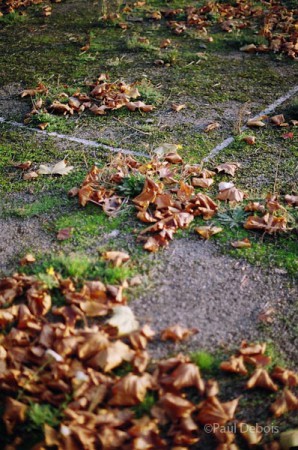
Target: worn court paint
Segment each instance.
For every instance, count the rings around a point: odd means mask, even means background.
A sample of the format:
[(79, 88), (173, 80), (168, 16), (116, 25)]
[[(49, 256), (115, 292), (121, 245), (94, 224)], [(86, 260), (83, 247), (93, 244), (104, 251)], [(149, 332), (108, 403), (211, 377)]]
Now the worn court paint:
[[(101, 144), (95, 141), (57, 133), (55, 132), (49, 132), (35, 128), (31, 128), (21, 123), (16, 122), (7, 120), (0, 116), (0, 123), (4, 123), (27, 130), (42, 134), (42, 135), (56, 137), (54, 138), (62, 139), (88, 146), (105, 149), (111, 152), (116, 153), (130, 154), (138, 156), (149, 157), (149, 155), (141, 152), (135, 152), (131, 150), (124, 149), (120, 147), (113, 147), (106, 144)], [(279, 106), (298, 92), (298, 85), (291, 89), (284, 95), (279, 98), (271, 104), (265, 109), (252, 118), (252, 120), (257, 118), (262, 115), (266, 115), (272, 112)], [(221, 143), (211, 150), (211, 151), (203, 160), (203, 162), (207, 162), (231, 144), (235, 139), (233, 136), (230, 136)], [(243, 131), (249, 127), (244, 126), (240, 129)]]
[[(265, 109), (252, 118), (251, 120), (257, 119), (260, 116), (269, 114), (272, 112), (279, 106), (287, 100), (289, 99), (297, 93), (298, 93), (298, 85), (291, 89), (284, 95), (279, 98)], [(227, 147), (236, 139), (232, 136), (227, 138), (223, 141), (223, 142), (219, 144), (214, 148), (211, 151), (202, 161), (207, 162)], [(245, 131), (248, 127), (247, 126), (243, 126), (240, 131)]]
[(81, 138), (76, 138), (78, 137), (58, 133), (54, 132), (48, 132), (45, 130), (41, 130), (37, 128), (32, 128), (20, 123), (14, 121), (10, 121), (0, 116), (0, 123), (8, 124), (14, 127), (22, 128), (22, 129), (38, 133), (47, 136), (49, 136), (64, 140), (66, 140), (77, 143), (87, 146), (104, 149), (114, 153), (118, 153), (129, 154), (139, 156), (148, 157), (148, 155), (140, 152), (137, 152), (119, 147), (113, 147), (106, 144), (99, 143), (95, 141)]

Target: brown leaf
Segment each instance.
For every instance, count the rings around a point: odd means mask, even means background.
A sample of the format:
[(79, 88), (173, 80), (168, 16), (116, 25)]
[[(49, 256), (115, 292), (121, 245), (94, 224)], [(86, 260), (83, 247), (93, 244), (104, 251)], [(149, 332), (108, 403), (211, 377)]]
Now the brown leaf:
[(228, 174), (232, 176), (234, 176), (236, 171), (240, 168), (240, 163), (234, 162), (230, 162), (232, 163), (223, 163), (217, 166), (215, 169), (218, 173), (223, 172)]
[(285, 388), (281, 394), (276, 400), (270, 407), (270, 411), (273, 413), (274, 417), (279, 417), (291, 411), (298, 411), (298, 397), (295, 396), (291, 391), (286, 388)]
[(34, 263), (36, 260), (37, 259), (33, 256), (35, 255), (30, 254), (26, 254), (20, 261), (20, 265), (22, 266)]
[(117, 335), (118, 337), (122, 336), (127, 335), (139, 329), (139, 324), (135, 317), (133, 312), (130, 307), (121, 305), (120, 305), (113, 308), (113, 315), (106, 323), (111, 326), (117, 329)]
[(39, 176), (37, 172), (33, 171), (26, 173), (23, 175), (23, 180), (28, 181), (30, 181), (37, 178)]
[(57, 239), (60, 240), (66, 240), (70, 238), (74, 229), (73, 227), (66, 227), (68, 228), (60, 229), (57, 234)]
[(208, 188), (213, 184), (214, 180), (211, 178), (198, 178), (194, 177), (193, 179), (192, 177), (192, 185), (195, 187)]
[(229, 372), (234, 373), (238, 373), (242, 375), (247, 375), (248, 372), (246, 368), (244, 363), (243, 356), (239, 356), (237, 357), (232, 355), (229, 360), (230, 361), (225, 361), (220, 364), (220, 369)]
[(107, 251), (102, 254), (103, 259), (112, 263), (114, 267), (120, 267), (123, 263), (128, 261), (130, 258), (129, 254), (119, 251)]
[(172, 164), (179, 164), (183, 163), (182, 157), (176, 152), (168, 152), (164, 157), (165, 161), (170, 162)]
[(16, 425), (22, 423), (26, 420), (26, 416), (27, 406), (21, 402), (10, 397), (6, 397), (5, 410), (3, 415), (3, 419), (8, 434), (12, 434)]
[(285, 195), (285, 200), (289, 205), (294, 206), (298, 206), (298, 195)]
[(226, 422), (233, 420), (235, 411), (239, 402), (239, 398), (235, 399), (232, 401), (224, 403), (221, 403), (217, 397), (209, 397), (198, 405), (199, 411), (198, 418), (197, 416), (199, 422), (204, 425), (207, 424), (225, 425)]
[(123, 361), (131, 362), (134, 356), (134, 351), (129, 348), (126, 344), (118, 340), (116, 342), (112, 342), (108, 347), (102, 350), (95, 355), (90, 359), (88, 361), (88, 365), (94, 368), (101, 368), (104, 372), (108, 372), (121, 365)]
[(166, 48), (171, 45), (172, 41), (171, 43), (171, 39), (165, 39), (161, 41), (160, 46), (161, 49)]
[(208, 226), (204, 226), (196, 227), (194, 230), (204, 239), (209, 240), (210, 238), (210, 237), (223, 231), (224, 230), (220, 227), (210, 225)]
[(218, 122), (214, 122), (210, 124), (204, 129), (204, 132), (208, 133), (217, 129), (220, 128), (220, 124)]
[(255, 145), (256, 141), (256, 137), (254, 136), (245, 136), (241, 139), (244, 141), (249, 145)]
[(147, 105), (143, 102), (141, 101), (137, 101), (135, 102), (128, 102), (124, 105), (131, 111), (136, 111), (134, 110), (138, 109), (144, 112), (151, 112), (154, 108), (154, 106), (152, 105)]
[(204, 383), (201, 377), (200, 372), (198, 368), (195, 364), (191, 363), (184, 363), (182, 362), (171, 374), (164, 377), (160, 379), (161, 384), (164, 386), (173, 388), (177, 390), (183, 389), (187, 387), (193, 387), (197, 388), (199, 392), (203, 393), (205, 388)]
[(145, 398), (148, 389), (152, 389), (154, 385), (153, 384), (153, 380), (151, 375), (147, 373), (140, 376), (130, 373), (125, 376), (114, 384), (112, 388), (112, 397), (108, 404), (115, 406), (131, 406), (136, 405), (142, 402)]
[(257, 368), (250, 378), (247, 382), (246, 384), (246, 388), (249, 389), (255, 388), (257, 387), (267, 389), (275, 392), (278, 390), (278, 386), (273, 382), (268, 373), (265, 369), (261, 368)]
[(25, 90), (21, 93), (21, 97), (24, 97), (29, 96), (33, 97), (37, 94), (47, 94), (48, 90), (42, 83), (39, 83), (37, 87), (34, 89), (29, 89)]
[(173, 103), (171, 106), (172, 110), (176, 112), (179, 112), (184, 109), (188, 107), (187, 106), (186, 104), (179, 104)]
[(255, 216), (249, 216), (244, 224), (244, 228), (249, 229), (255, 229), (264, 231), (270, 234), (280, 232), (285, 232), (287, 229), (287, 221), (286, 217), (282, 216), (275, 216), (267, 212), (263, 217)]
[(22, 170), (27, 170), (31, 167), (32, 163), (31, 161), (26, 161), (22, 163), (18, 163), (14, 164), (14, 168), (15, 167)]
[(272, 372), (271, 375), (272, 378), (279, 381), (285, 385), (290, 387), (294, 387), (298, 386), (298, 374), (293, 371), (284, 368), (279, 366), (276, 366)]
[(160, 397), (159, 404), (165, 412), (170, 419), (174, 421), (175, 420), (189, 417), (191, 413), (195, 410), (195, 406), (189, 401), (185, 399), (180, 396), (175, 395), (171, 393), (166, 393)]
[(231, 201), (240, 202), (244, 199), (245, 195), (245, 194), (234, 186), (228, 187), (230, 188), (225, 189), (224, 186), (227, 183), (220, 183), (219, 186), (220, 193), (217, 195), (217, 199), (224, 201)]
[(258, 128), (266, 126), (266, 125), (262, 120), (258, 119), (250, 119), (249, 121), (248, 119), (247, 126), (250, 127), (254, 127)]
[(241, 239), (243, 240), (231, 242), (231, 245), (235, 248), (239, 249), (246, 248), (251, 248), (251, 243), (248, 238)]
[(281, 126), (285, 121), (284, 115), (283, 114), (279, 114), (279, 115), (272, 116), (270, 120), (271, 120), (271, 121), (274, 125)]
[(172, 340), (175, 342), (182, 341), (195, 334), (198, 333), (198, 330), (194, 328), (190, 329), (185, 328), (179, 325), (176, 325), (169, 327), (161, 332), (161, 340)]
[(258, 444), (259, 444), (262, 439), (262, 433), (255, 425), (251, 425), (246, 423), (241, 422), (237, 424), (237, 428), (241, 436), (245, 439), (249, 446), (254, 446)]

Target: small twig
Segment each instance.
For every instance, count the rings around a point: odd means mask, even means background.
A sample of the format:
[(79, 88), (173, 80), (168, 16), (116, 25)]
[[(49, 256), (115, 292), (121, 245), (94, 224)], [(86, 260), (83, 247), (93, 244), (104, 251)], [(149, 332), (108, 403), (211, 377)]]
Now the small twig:
[(149, 132), (146, 132), (126, 123), (127, 122), (122, 121), (119, 119), (115, 117), (113, 117), (113, 119), (126, 126), (129, 128), (130, 128), (142, 134), (146, 135), (150, 135), (153, 133)]

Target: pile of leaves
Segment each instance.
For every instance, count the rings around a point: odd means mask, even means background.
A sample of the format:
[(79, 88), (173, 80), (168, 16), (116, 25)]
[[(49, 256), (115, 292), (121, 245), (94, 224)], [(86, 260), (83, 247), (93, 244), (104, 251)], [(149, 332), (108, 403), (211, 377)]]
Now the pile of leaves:
[[(260, 35), (265, 37), (268, 41), (268, 45), (259, 45), (251, 44), (243, 47), (241, 50), (251, 52), (282, 52), (295, 60), (298, 55), (298, 33), (297, 29), (298, 17), (298, 10), (290, 9), (285, 6), (280, 0), (264, 1), (257, 5), (253, 1), (243, 0), (239, 0), (236, 2), (224, 2), (208, 1), (201, 7), (188, 6), (183, 8), (169, 9), (148, 12), (147, 17), (149, 20), (158, 21), (165, 18), (168, 26), (174, 34), (179, 35), (183, 34), (190, 28), (194, 28), (206, 36), (208, 35), (207, 28), (215, 24), (219, 25), (220, 29), (225, 32), (231, 32), (235, 30), (250, 29), (258, 29)], [(138, 2), (137, 3), (124, 6), (123, 13), (129, 14), (133, 11), (134, 7), (141, 7), (140, 3), (146, 8), (146, 2)], [(120, 15), (113, 14), (104, 18), (107, 20), (120, 20)], [(125, 28), (123, 22), (120, 23), (121, 28)]]
[[(138, 179), (138, 187), (143, 176), (143, 187), (140, 193), (131, 192), (132, 202), (135, 206), (137, 219), (150, 225), (141, 232), (137, 239), (144, 242), (144, 249), (155, 252), (161, 247), (167, 246), (177, 231), (188, 227), (195, 217), (199, 216), (208, 221), (216, 216), (219, 208), (219, 201), (233, 205), (243, 202), (246, 194), (237, 188), (233, 182), (220, 182), (218, 187), (219, 191), (215, 200), (203, 192), (214, 183), (216, 172), (233, 176), (241, 164), (233, 162), (220, 164), (213, 171), (202, 167), (200, 164), (193, 165), (185, 164), (177, 151), (177, 146), (169, 143), (154, 150), (156, 155), (150, 162), (140, 162), (131, 156), (119, 155), (103, 168), (93, 167), (86, 177), (81, 187), (72, 189), (68, 195), (73, 196), (78, 195), (80, 205), (84, 206), (89, 202), (99, 205), (107, 215), (116, 215), (123, 204), (130, 200), (129, 191), (123, 189), (123, 185), (127, 185), (129, 180)], [(247, 229), (259, 230), (270, 234), (289, 231), (287, 210), (274, 195), (268, 195), (263, 202), (250, 202), (243, 207), (247, 217), (243, 227)], [(214, 234), (223, 230), (211, 224), (194, 229), (204, 238), (208, 239)], [(290, 205), (297, 205), (297, 196), (286, 196), (285, 201)], [(251, 246), (247, 241), (244, 246)], [(173, 149), (167, 153), (168, 148)]]
[[(239, 408), (239, 397), (223, 402), (220, 398), (220, 388), (217, 379), (203, 379), (199, 369), (188, 357), (181, 354), (152, 364), (146, 346), (154, 337), (154, 332), (147, 323), (141, 327), (126, 302), (123, 292), (127, 283), (117, 286), (107, 286), (98, 280), (85, 282), (79, 287), (73, 279), (65, 279), (52, 269), (47, 275), (53, 280), (47, 284), (38, 277), (18, 274), (0, 280), (0, 387), (4, 408), (2, 415), (2, 425), (5, 429), (0, 438), (8, 450), (24, 448), (26, 444), (26, 426), (32, 416), (44, 425), (42, 438), (31, 450), (54, 448), (65, 450), (120, 449), (124, 450), (159, 449), (185, 450), (200, 440), (205, 424), (224, 426), (233, 423), (249, 446), (264, 443), (262, 432), (234, 417)], [(243, 342), (237, 354), (221, 364), (222, 371), (247, 377), (244, 389), (263, 389), (274, 393), (283, 387), (269, 409), (275, 418), (298, 409), (298, 399), (294, 391), (298, 384), (298, 374), (282, 367), (276, 367), (269, 373), (265, 368), (271, 361), (265, 354), (266, 344), (250, 344)], [(161, 339), (179, 342), (197, 332), (175, 325), (161, 332)], [(217, 443), (216, 449), (237, 450), (236, 435), (229, 431), (213, 432)], [(107, 252), (103, 257), (115, 264), (123, 264), (129, 256), (121, 252)], [(52, 306), (57, 293), (66, 301), (63, 307)], [(260, 447), (264, 449), (281, 449), (277, 441)], [(143, 411), (141, 406), (150, 395), (151, 403)], [(54, 411), (59, 412), (59, 420), (53, 420)], [(43, 418), (42, 411), (49, 412)]]
[[(93, 83), (89, 84), (90, 91), (89, 94), (82, 92), (79, 89), (70, 96), (64, 92), (57, 95), (55, 99), (49, 105), (46, 97), (44, 101), (41, 96), (48, 96), (49, 90), (45, 85), (41, 83), (35, 88), (25, 90), (21, 93), (21, 97), (30, 97), (35, 99), (33, 102), (33, 109), (25, 117), (25, 124), (30, 123), (35, 116), (48, 113), (66, 116), (71, 116), (75, 113), (80, 114), (84, 111), (90, 111), (96, 115), (103, 115), (110, 110), (116, 110), (124, 107), (131, 111), (136, 111), (149, 112), (153, 110), (153, 105), (147, 105), (141, 101), (133, 101), (141, 96), (136, 83), (132, 84), (128, 84), (123, 81), (110, 82), (107, 74), (101, 74)], [(48, 125), (48, 123), (40, 123), (38, 128), (45, 129)]]
[[(13, 13), (18, 10), (21, 10), (21, 12), (25, 9), (33, 5), (37, 5), (45, 3), (45, 1), (43, 0), (0, 0), (0, 16), (4, 14), (9, 14)], [(47, 8), (48, 14), (43, 14), (46, 15), (50, 15), (51, 7), (49, 6), (44, 7)], [(59, 3), (63, 0), (51, 0), (51, 3)]]

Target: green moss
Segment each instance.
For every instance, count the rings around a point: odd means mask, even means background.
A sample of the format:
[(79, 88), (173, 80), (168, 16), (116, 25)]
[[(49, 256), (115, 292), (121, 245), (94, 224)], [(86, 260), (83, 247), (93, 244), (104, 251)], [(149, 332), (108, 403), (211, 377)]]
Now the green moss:
[(136, 418), (140, 418), (146, 415), (150, 415), (152, 407), (156, 404), (157, 400), (157, 396), (154, 392), (149, 392), (148, 394), (147, 392), (145, 399), (138, 405), (134, 407), (133, 408)]
[(35, 216), (39, 216), (46, 213), (53, 211), (58, 211), (62, 206), (66, 206), (71, 202), (66, 198), (61, 198), (61, 196), (57, 197), (53, 196), (45, 196), (40, 199), (35, 201), (32, 203), (26, 204), (22, 203), (22, 206), (14, 206), (12, 209), (7, 207), (5, 209), (7, 215), (19, 217), (23, 218), (27, 218)]
[(218, 362), (216, 358), (210, 353), (203, 351), (198, 351), (190, 354), (190, 357), (193, 363), (197, 365), (202, 371), (204, 373), (209, 373), (217, 369)]

